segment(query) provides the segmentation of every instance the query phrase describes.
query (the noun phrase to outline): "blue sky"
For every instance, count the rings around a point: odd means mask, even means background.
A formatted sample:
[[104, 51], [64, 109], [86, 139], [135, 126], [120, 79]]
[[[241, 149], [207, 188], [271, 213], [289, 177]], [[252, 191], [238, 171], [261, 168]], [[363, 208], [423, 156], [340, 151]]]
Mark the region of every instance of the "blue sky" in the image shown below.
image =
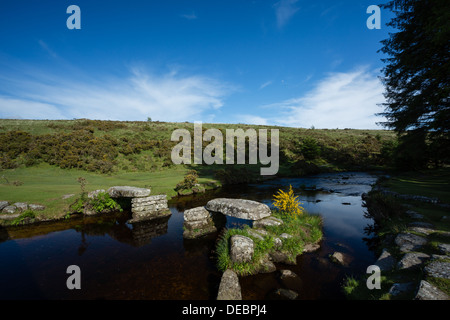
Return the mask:
[[[224, 0], [143, 1], [139, 0], [86, 1], [80, 0], [63, 1], [1, 0], [0, 8], [0, 118], [49, 119], [85, 118], [111, 120], [145, 120], [149, 117], [159, 121], [266, 124], [297, 127], [377, 129], [382, 118], [373, 114], [383, 111], [377, 104], [384, 102], [382, 85], [378, 78], [383, 67], [380, 41], [388, 37], [389, 28], [385, 26], [391, 16], [390, 12], [381, 10], [381, 30], [366, 28], [367, 7], [378, 2], [354, 0], [333, 1], [275, 0], [244, 1]], [[81, 10], [81, 30], [69, 30], [66, 25], [68, 5], [77, 4]]]

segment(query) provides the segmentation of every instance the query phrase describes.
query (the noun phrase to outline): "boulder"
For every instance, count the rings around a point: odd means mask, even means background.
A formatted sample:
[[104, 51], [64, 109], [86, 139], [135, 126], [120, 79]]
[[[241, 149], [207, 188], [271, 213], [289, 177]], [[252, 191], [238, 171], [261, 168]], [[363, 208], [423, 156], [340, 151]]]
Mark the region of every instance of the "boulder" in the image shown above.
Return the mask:
[[424, 253], [418, 252], [407, 252], [398, 263], [398, 268], [401, 269], [413, 269], [422, 266], [425, 261], [430, 258], [430, 256]]
[[443, 243], [439, 243], [441, 244], [437, 244], [439, 245], [437, 246], [440, 252], [445, 255], [450, 255], [450, 244]]
[[293, 256], [293, 255], [283, 251], [280, 251], [276, 250], [269, 253], [270, 257], [271, 258], [273, 262], [280, 263], [282, 263], [290, 265], [296, 265], [296, 257]]
[[242, 300], [241, 288], [239, 282], [238, 276], [233, 270], [227, 269], [223, 274], [221, 280], [218, 291], [217, 300]]
[[210, 214], [208, 210], [207, 210], [203, 207], [197, 207], [195, 208], [186, 210], [184, 213], [184, 221], [193, 221], [206, 220], [210, 218]]
[[413, 291], [415, 289], [415, 285], [414, 282], [409, 282], [405, 283], [394, 283], [391, 287], [389, 291], [389, 294], [393, 296], [397, 296], [401, 294]]
[[399, 248], [401, 252], [403, 252], [416, 251], [426, 244], [427, 242], [426, 238], [416, 235], [408, 233], [401, 233], [396, 236], [395, 240], [395, 244], [400, 247]]
[[28, 204], [24, 202], [17, 202], [13, 204], [19, 211], [23, 211], [22, 212], [27, 210], [28, 208]]
[[253, 240], [245, 236], [239, 235], [233, 235], [230, 239], [231, 243], [231, 247], [230, 252], [231, 260], [236, 263], [249, 262], [252, 260], [254, 251], [254, 244]]
[[131, 222], [139, 221], [162, 217], [171, 215], [171, 212], [168, 207], [167, 195], [155, 195], [146, 197], [134, 198], [131, 201], [131, 206], [132, 218]]
[[14, 205], [9, 205], [5, 207], [4, 207], [2, 211], [2, 213], [10, 214], [14, 214], [17, 210], [17, 207]]
[[107, 191], [111, 198], [119, 198], [123, 197], [127, 198], [131, 198], [146, 197], [150, 195], [151, 190], [147, 188], [141, 188], [129, 186], [114, 186], [110, 188]]
[[450, 297], [445, 293], [435, 287], [428, 282], [424, 280], [423, 279], [420, 283], [418, 291], [414, 299], [417, 300], [450, 300]]
[[392, 270], [395, 265], [396, 261], [394, 257], [386, 250], [388, 249], [383, 249], [381, 254], [377, 261], [375, 263], [380, 269], [382, 271], [387, 271]]
[[271, 215], [271, 211], [269, 207], [265, 204], [250, 200], [242, 199], [217, 198], [209, 201], [206, 205], [206, 209], [210, 211], [223, 213], [222, 214], [242, 219], [253, 220], [253, 221], [262, 219]]
[[424, 269], [425, 273], [428, 277], [434, 277], [441, 278], [450, 279], [450, 262], [442, 261], [436, 259], [436, 260], [431, 261]]
[[0, 201], [0, 211], [1, 211], [6, 207], [10, 204], [9, 203], [8, 201]]
[[253, 227], [258, 228], [263, 228], [267, 226], [277, 226], [283, 224], [283, 221], [280, 219], [270, 216], [253, 222]]
[[97, 190], [91, 191], [87, 193], [88, 198], [93, 199], [97, 197], [99, 193], [103, 193], [107, 192], [103, 189], [99, 189]]
[[211, 233], [216, 232], [218, 228], [216, 228], [210, 212], [203, 207], [197, 207], [195, 208], [189, 209], [184, 212], [184, 222], [183, 226], [184, 228], [183, 237], [187, 239], [193, 239]]

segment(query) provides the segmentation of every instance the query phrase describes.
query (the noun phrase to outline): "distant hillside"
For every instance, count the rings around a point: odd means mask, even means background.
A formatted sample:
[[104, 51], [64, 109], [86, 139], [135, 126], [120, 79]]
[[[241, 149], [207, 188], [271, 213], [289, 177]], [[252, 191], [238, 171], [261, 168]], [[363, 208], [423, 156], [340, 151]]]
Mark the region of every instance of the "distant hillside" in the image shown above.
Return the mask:
[[[107, 174], [124, 172], [159, 171], [175, 166], [171, 160], [171, 150], [177, 143], [169, 140], [174, 129], [188, 129], [193, 137], [193, 123], [139, 122], [105, 121], [84, 119], [72, 120], [14, 120], [0, 119], [0, 166], [3, 170], [21, 167], [31, 167], [43, 162], [65, 169], [72, 168]], [[280, 129], [280, 169], [279, 174], [300, 175], [330, 170], [365, 169], [389, 165], [389, 151], [396, 137], [392, 131], [379, 130], [327, 129], [308, 129], [237, 124], [203, 124], [203, 130], [213, 128], [221, 130], [225, 138], [225, 129]], [[203, 142], [205, 147], [210, 142]]]

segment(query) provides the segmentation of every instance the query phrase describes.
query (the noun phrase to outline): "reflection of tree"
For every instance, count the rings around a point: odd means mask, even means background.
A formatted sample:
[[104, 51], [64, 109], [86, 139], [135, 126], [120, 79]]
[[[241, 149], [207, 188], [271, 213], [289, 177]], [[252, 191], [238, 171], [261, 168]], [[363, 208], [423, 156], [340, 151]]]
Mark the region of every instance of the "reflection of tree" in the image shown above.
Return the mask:
[[82, 231], [81, 232], [81, 244], [78, 249], [78, 255], [80, 256], [86, 251], [89, 244], [87, 242], [85, 237], [85, 233]]

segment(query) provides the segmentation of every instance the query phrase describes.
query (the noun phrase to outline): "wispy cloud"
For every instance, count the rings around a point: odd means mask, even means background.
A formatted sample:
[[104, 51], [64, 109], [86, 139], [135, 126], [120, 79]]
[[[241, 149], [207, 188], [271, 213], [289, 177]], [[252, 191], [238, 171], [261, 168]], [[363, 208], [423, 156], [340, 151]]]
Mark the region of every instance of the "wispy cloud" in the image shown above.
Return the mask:
[[281, 125], [308, 128], [312, 126], [319, 128], [340, 128], [375, 129], [380, 128], [376, 125], [381, 119], [374, 114], [380, 112], [379, 104], [384, 102], [384, 87], [374, 72], [369, 71], [367, 67], [360, 67], [355, 70], [343, 73], [332, 73], [322, 80], [310, 91], [303, 96], [264, 106], [267, 109], [276, 109], [276, 117], [266, 118], [267, 122]]
[[170, 121], [196, 121], [204, 118], [211, 119], [216, 110], [223, 106], [225, 96], [233, 90], [231, 86], [218, 80], [201, 75], [179, 75], [176, 71], [165, 74], [154, 74], [147, 72], [141, 68], [133, 68], [125, 78], [117, 78], [110, 76], [105, 76], [99, 79], [86, 81], [86, 78], [75, 80], [58, 76], [49, 76], [47, 72], [33, 73], [31, 77], [28, 70], [21, 75], [5, 76], [0, 77], [0, 88], [8, 88], [7, 92], [0, 89], [0, 118], [61, 119], [84, 118], [114, 120], [144, 120], [150, 117], [155, 120]]
[[182, 14], [180, 15], [181, 17], [186, 19], [189, 20], [194, 20], [198, 18], [196, 14], [194, 13], [196, 12], [193, 12], [189, 14]]
[[261, 90], [262, 89], [272, 84], [274, 82], [270, 81], [268, 81], [260, 85], [259, 89]]
[[277, 23], [278, 28], [283, 28], [299, 9], [299, 8], [294, 5], [299, 1], [297, 0], [280, 0], [280, 1], [274, 4], [275, 12]]

